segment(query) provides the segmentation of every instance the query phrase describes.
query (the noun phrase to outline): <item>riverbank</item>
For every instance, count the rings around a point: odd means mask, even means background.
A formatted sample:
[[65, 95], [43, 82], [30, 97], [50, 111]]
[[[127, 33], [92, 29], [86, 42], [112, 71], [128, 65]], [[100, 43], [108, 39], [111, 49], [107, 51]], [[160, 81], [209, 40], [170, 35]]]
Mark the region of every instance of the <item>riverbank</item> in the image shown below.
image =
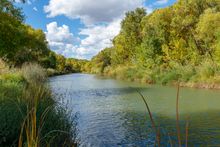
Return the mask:
[[59, 146], [63, 145], [68, 146], [75, 146], [74, 137], [74, 125], [72, 119], [71, 114], [67, 112], [62, 105], [58, 103], [56, 99], [51, 92], [50, 88], [46, 86], [45, 81], [46, 83], [47, 78], [45, 70], [36, 64], [24, 64], [21, 69], [10, 69], [6, 67], [1, 68], [0, 79], [0, 123], [0, 146], [26, 146], [30, 147], [35, 146]]
[[122, 65], [114, 67], [110, 66], [105, 67], [102, 71], [103, 72], [99, 72], [102, 70], [91, 70], [91, 73], [93, 73], [104, 76], [127, 81], [133, 81], [142, 83], [153, 84], [168, 85], [172, 85], [176, 86], [179, 83], [181, 87], [199, 88], [204, 89], [220, 89], [220, 75], [219, 68], [215, 66], [214, 66], [210, 63], [205, 63], [201, 66], [196, 66], [194, 67], [189, 65], [187, 66], [176, 66], [175, 68], [167, 70], [155, 67], [153, 70], [149, 70], [135, 66], [127, 65]]

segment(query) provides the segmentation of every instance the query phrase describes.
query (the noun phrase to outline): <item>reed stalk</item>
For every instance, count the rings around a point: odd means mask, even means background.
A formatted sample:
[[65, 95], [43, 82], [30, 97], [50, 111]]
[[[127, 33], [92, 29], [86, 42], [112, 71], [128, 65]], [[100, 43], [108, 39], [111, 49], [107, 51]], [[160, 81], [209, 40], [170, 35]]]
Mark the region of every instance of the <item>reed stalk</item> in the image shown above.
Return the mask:
[[157, 145], [160, 147], [160, 134], [159, 129], [158, 131], [154, 120], [149, 106], [146, 100], [145, 99], [145, 98], [141, 92], [137, 90], [137, 91], [141, 97], [147, 109], [150, 119], [152, 126], [154, 129], [156, 133], [156, 137]]
[[178, 146], [181, 147], [181, 143], [182, 145], [181, 140], [181, 134], [180, 130], [179, 117], [179, 98], [180, 86], [178, 82], [177, 92], [176, 101], [176, 126], [178, 141]]
[[189, 117], [187, 117], [186, 125], [185, 130], [185, 147], [188, 147], [188, 141], [189, 127]]

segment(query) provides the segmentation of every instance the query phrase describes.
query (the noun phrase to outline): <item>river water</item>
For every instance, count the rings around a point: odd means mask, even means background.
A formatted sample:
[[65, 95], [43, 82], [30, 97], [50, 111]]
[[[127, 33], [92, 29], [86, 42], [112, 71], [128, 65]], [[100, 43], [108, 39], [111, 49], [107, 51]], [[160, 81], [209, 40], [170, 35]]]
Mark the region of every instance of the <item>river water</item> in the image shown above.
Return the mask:
[[[51, 78], [49, 83], [52, 89], [53, 93], [61, 98], [59, 101], [65, 104], [67, 109], [77, 116], [77, 126], [77, 141], [80, 147], [109, 147], [122, 146], [126, 147], [141, 146], [154, 146], [155, 142], [155, 133], [151, 123], [143, 101], [137, 91], [138, 90], [144, 95], [148, 103], [157, 127], [160, 128], [161, 146], [177, 146], [176, 123], [176, 97], [177, 87], [167, 87], [155, 85], [147, 85], [98, 77], [94, 75], [86, 74], [71, 74], [69, 75], [59, 76]], [[186, 122], [189, 121], [188, 146], [215, 146], [220, 145], [220, 91], [199, 89], [181, 88], [180, 91], [180, 102], [179, 109], [180, 113], [181, 139], [183, 146], [185, 142], [185, 130]]]

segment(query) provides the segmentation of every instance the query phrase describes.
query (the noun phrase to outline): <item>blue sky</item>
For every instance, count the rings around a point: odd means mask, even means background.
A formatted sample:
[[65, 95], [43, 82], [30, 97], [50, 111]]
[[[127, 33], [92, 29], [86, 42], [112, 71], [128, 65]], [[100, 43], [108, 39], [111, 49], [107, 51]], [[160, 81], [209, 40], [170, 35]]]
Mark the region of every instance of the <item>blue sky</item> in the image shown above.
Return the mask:
[[45, 32], [50, 48], [54, 51], [67, 57], [79, 58], [88, 59], [95, 55], [101, 50], [107, 47], [111, 46], [111, 40], [119, 33], [120, 29], [120, 22], [123, 18], [126, 11], [133, 10], [138, 7], [145, 7], [150, 14], [154, 9], [162, 8], [173, 4], [177, 0], [29, 0], [26, 4], [17, 3], [18, 6], [23, 8], [24, 13], [26, 17], [26, 23], [37, 29], [41, 29]]

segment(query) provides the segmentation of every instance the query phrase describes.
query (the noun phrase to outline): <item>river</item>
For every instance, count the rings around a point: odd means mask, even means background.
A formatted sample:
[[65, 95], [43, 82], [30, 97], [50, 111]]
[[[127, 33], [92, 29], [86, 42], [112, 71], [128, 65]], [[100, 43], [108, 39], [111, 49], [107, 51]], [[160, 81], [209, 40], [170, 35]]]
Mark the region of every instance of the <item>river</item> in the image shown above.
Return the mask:
[[[54, 94], [61, 97], [60, 101], [65, 104], [67, 109], [77, 116], [77, 141], [80, 147], [94, 147], [137, 146], [154, 146], [155, 134], [153, 129], [143, 101], [137, 91], [138, 90], [145, 96], [148, 103], [157, 126], [160, 130], [162, 146], [169, 146], [177, 144], [176, 129], [176, 104], [176, 96], [177, 88], [173, 87], [153, 85], [148, 85], [99, 77], [88, 74], [72, 74], [68, 75], [58, 76], [50, 78], [50, 85]], [[187, 88], [180, 88], [180, 103], [179, 105], [182, 145], [185, 141], [185, 126], [187, 119], [189, 123], [189, 133], [188, 142], [189, 146], [212, 146], [220, 144], [220, 91], [216, 90], [195, 89]]]

